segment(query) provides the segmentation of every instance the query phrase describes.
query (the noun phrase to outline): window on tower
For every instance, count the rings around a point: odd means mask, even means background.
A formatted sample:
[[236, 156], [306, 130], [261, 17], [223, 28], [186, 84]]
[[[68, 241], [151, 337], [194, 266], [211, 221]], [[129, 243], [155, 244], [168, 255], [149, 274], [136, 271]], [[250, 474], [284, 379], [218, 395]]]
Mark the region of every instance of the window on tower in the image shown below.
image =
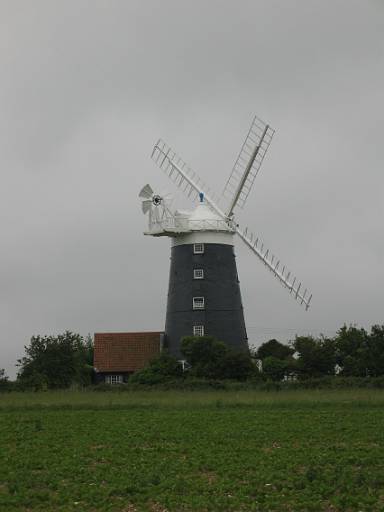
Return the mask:
[[204, 309], [205, 305], [204, 297], [193, 297], [193, 309]]
[[204, 244], [200, 243], [196, 243], [195, 245], [194, 243], [194, 254], [203, 254], [204, 252]]
[[204, 270], [202, 269], [194, 269], [194, 273], [193, 275], [194, 279], [204, 279]]
[[194, 326], [193, 327], [193, 335], [196, 336], [204, 336], [204, 326], [202, 325], [196, 325]]

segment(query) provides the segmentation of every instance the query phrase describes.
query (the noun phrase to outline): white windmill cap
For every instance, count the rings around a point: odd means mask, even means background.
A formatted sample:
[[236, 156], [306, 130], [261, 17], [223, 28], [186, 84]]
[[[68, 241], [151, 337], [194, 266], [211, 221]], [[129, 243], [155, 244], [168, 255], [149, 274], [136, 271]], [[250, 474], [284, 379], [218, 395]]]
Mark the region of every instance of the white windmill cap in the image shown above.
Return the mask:
[[221, 216], [214, 212], [203, 200], [199, 202], [195, 209], [192, 212], [189, 217], [189, 226], [191, 230], [196, 231], [232, 231], [232, 230]]

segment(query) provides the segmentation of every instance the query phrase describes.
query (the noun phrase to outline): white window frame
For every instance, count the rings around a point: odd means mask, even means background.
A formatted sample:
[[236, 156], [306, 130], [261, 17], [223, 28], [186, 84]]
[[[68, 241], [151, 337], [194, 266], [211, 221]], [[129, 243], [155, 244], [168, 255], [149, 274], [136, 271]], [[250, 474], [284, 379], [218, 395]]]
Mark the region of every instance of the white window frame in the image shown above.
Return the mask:
[[194, 325], [193, 328], [193, 335], [196, 336], [204, 336], [204, 325]]
[[193, 297], [193, 309], [196, 310], [201, 310], [205, 308], [205, 301], [204, 297]]
[[202, 243], [195, 243], [194, 246], [194, 254], [203, 254], [204, 252], [204, 244]]
[[122, 384], [123, 382], [123, 375], [119, 374], [108, 374], [110, 375], [106, 375], [105, 380], [106, 383], [112, 385]]
[[193, 278], [196, 279], [204, 279], [204, 270], [200, 268], [198, 269], [194, 269], [193, 272]]
[[179, 364], [181, 365], [182, 369], [183, 372], [188, 371], [191, 367], [191, 365], [185, 360], [178, 360]]

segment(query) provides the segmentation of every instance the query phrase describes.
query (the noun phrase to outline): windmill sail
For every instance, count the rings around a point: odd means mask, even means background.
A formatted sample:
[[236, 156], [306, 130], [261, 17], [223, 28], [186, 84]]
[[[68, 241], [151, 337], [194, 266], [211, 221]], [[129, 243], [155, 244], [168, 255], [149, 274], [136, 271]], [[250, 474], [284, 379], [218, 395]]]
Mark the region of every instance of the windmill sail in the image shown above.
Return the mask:
[[[199, 193], [203, 192], [206, 200], [210, 207], [216, 209], [220, 200], [203, 181], [164, 141], [160, 139], [155, 145], [151, 157], [157, 164], [174, 183], [191, 201], [195, 201], [198, 197]], [[221, 212], [222, 216], [225, 213]]]
[[[210, 190], [198, 176], [167, 144], [160, 139], [154, 147], [151, 157], [183, 193], [192, 200], [196, 199], [200, 192], [204, 193], [206, 203], [215, 212], [235, 231], [243, 241], [258, 257], [299, 303], [308, 309], [313, 295], [307, 295], [307, 291], [301, 292], [301, 283], [297, 283], [297, 279], [281, 265], [279, 260], [276, 260], [258, 239], [246, 229], [242, 231], [232, 219], [232, 210], [237, 204], [244, 205], [245, 201], [268, 148], [274, 132], [270, 127], [255, 117], [238, 159], [248, 151], [248, 141], [255, 141], [252, 157], [245, 166], [243, 174], [238, 178], [232, 173], [229, 182], [233, 176], [232, 195], [231, 201], [232, 207], [226, 213], [219, 203], [220, 198], [214, 194]], [[255, 139], [255, 133], [262, 131], [259, 139]], [[226, 186], [227, 192], [231, 189]]]
[[275, 131], [271, 127], [255, 116], [231, 173], [224, 189], [223, 194], [230, 202], [228, 210], [228, 215], [232, 215], [236, 205], [243, 209], [249, 194], [267, 151]]
[[246, 228], [244, 231], [237, 227], [236, 231], [239, 236], [245, 243], [258, 257], [280, 282], [283, 286], [287, 288], [294, 297], [302, 305], [304, 305], [306, 310], [309, 308], [312, 297], [307, 290], [301, 291], [301, 284], [275, 256], [270, 253], [269, 249], [265, 248], [263, 243]]

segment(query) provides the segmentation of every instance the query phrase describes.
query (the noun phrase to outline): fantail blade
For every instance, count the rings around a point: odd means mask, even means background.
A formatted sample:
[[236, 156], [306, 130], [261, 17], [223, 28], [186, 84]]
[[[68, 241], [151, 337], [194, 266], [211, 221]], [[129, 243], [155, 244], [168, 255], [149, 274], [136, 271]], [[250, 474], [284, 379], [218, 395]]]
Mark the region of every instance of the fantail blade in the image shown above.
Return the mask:
[[152, 197], [153, 193], [153, 191], [150, 185], [148, 184], [146, 184], [141, 190], [139, 194], [140, 199], [141, 198], [148, 199]]

